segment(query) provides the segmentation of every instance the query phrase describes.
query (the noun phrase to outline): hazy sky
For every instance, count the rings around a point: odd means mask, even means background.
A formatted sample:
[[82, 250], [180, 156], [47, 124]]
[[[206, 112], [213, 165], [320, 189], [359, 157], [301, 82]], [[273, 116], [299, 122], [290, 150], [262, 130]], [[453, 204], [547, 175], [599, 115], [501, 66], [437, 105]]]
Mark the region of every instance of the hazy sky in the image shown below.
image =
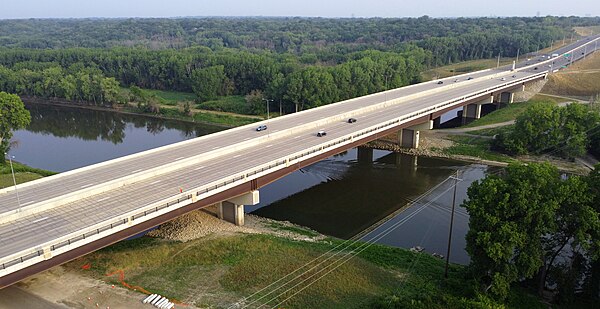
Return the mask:
[[514, 16], [559, 15], [600, 16], [600, 0], [445, 0], [303, 0], [0, 0], [0, 19], [13, 18], [74, 18], [91, 17], [165, 17], [188, 16], [294, 16], [327, 17], [412, 17], [426, 15], [433, 17], [480, 16]]

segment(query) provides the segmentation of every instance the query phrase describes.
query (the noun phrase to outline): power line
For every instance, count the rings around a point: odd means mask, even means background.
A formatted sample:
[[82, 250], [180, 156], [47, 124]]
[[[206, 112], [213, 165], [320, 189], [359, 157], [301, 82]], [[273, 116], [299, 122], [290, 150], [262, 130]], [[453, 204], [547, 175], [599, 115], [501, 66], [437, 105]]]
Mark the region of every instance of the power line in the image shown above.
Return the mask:
[[[358, 242], [358, 239], [353, 239], [356, 237], [352, 237], [314, 259], [305, 264], [292, 272], [245, 298], [229, 307], [229, 308], [233, 308], [243, 302], [257, 295], [267, 289], [276, 285], [282, 281], [318, 260], [338, 248], [344, 246], [342, 249], [305, 271], [277, 287], [276, 287], [270, 292], [247, 304], [244, 304], [242, 308], [245, 308], [270, 295], [297, 279], [329, 260], [335, 257], [343, 251], [349, 248]], [[446, 178], [446, 179], [428, 190], [414, 201], [417, 202], [441, 186], [451, 178]], [[376, 236], [377, 237], [387, 230], [387, 229]]]
[[[452, 189], [454, 187], [450, 187], [442, 192], [434, 199], [419, 207], [419, 209], [408, 216], [397, 222], [379, 234], [374, 238], [368, 241], [364, 242], [357, 248], [347, 253], [336, 261], [325, 268], [307, 278], [269, 300], [263, 305], [265, 305], [276, 299], [302, 283], [317, 275], [328, 267], [340, 261], [340, 263], [319, 277], [302, 288], [273, 307], [271, 308], [275, 308], [307, 288], [330, 273], [343, 265], [351, 259], [367, 249], [377, 241], [386, 236], [402, 225], [407, 222], [423, 210], [433, 202]], [[359, 251], [353, 254], [357, 249], [361, 249]], [[444, 182], [450, 179], [449, 176]]]

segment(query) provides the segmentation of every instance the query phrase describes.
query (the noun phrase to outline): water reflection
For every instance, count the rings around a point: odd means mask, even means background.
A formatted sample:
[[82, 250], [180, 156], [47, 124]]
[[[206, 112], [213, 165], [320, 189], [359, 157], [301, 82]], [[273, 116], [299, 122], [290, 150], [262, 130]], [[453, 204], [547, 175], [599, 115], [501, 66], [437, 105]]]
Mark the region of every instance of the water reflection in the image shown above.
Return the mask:
[[403, 206], [409, 201], [423, 193], [450, 175], [461, 164], [453, 161], [431, 158], [422, 158], [376, 150], [372, 153], [374, 160], [371, 165], [360, 160], [366, 156], [353, 149], [343, 155], [324, 160], [294, 173], [264, 188], [261, 193], [261, 203], [257, 207], [249, 208], [255, 214], [279, 220], [286, 220], [309, 227], [326, 234], [342, 238], [351, 237]]
[[23, 130], [16, 131], [13, 139], [18, 143], [11, 151], [18, 161], [31, 166], [60, 172], [92, 164], [188, 139], [216, 132], [223, 129], [218, 127], [171, 120], [167, 120], [135, 115], [122, 114], [113, 112], [45, 105], [25, 105], [32, 115], [32, 120], [29, 126]]

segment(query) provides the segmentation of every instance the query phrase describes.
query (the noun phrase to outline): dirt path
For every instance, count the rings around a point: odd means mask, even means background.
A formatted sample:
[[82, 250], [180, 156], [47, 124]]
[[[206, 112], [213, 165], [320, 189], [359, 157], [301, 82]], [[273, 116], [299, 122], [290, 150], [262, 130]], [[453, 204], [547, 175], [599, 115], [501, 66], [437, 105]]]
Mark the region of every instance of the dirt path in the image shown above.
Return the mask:
[[[513, 120], [509, 121], [498, 123], [474, 127], [464, 128], [450, 129], [446, 129], [434, 130], [433, 132], [441, 134], [448, 134], [452, 135], [463, 134], [461, 133], [476, 131], [486, 129], [501, 127], [511, 125], [515, 123], [515, 122], [516, 121]], [[472, 135], [474, 136], [478, 136], [479, 138], [479, 135]]]

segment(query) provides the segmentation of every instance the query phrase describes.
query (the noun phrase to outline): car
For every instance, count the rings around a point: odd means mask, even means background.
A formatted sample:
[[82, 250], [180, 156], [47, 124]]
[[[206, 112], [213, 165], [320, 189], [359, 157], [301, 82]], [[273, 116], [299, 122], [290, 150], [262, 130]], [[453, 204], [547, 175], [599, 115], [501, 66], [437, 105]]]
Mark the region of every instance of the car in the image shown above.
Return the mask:
[[504, 81], [507, 79], [503, 77], [499, 80]]
[[548, 67], [552, 67], [552, 65], [547, 65]]
[[512, 78], [516, 78], [516, 75], [512, 75]]
[[534, 67], [534, 70], [538, 70], [538, 67]]
[[582, 51], [581, 55], [585, 55], [584, 51], [583, 53]]
[[267, 129], [267, 126], [265, 125], [261, 125], [257, 127], [256, 130], [257, 131], [263, 131]]
[[467, 80], [471, 80], [475, 78], [472, 77], [468, 77]]
[[454, 81], [455, 83], [459, 81], [459, 79], [455, 79]]
[[355, 118], [350, 118], [346, 121], [349, 123], [353, 123], [357, 121]]
[[320, 137], [325, 136], [327, 135], [326, 131], [322, 130], [320, 130], [317, 132], [317, 136]]
[[443, 81], [438, 81], [437, 84], [440, 85], [438, 84], [443, 84]]

